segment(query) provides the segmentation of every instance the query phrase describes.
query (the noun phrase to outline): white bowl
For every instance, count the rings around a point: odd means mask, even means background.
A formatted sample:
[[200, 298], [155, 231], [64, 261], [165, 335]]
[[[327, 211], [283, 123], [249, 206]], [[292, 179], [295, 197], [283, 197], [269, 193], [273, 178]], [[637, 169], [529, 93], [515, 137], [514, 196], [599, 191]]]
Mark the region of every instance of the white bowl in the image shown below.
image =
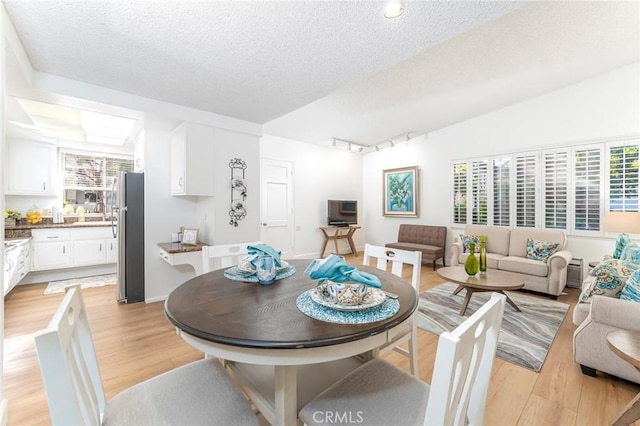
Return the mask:
[[318, 290], [324, 295], [326, 299], [338, 304], [346, 306], [352, 306], [362, 304], [367, 292], [368, 287], [364, 284], [360, 283], [352, 282], [337, 283], [326, 279], [322, 284], [318, 285]]

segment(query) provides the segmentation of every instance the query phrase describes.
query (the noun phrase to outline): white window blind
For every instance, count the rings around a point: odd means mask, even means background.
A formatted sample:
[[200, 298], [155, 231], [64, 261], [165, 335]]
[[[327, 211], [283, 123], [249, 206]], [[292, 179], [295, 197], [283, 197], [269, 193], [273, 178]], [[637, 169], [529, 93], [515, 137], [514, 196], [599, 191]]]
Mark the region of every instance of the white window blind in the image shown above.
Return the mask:
[[563, 229], [567, 229], [568, 221], [567, 215], [568, 211], [569, 164], [569, 153], [567, 149], [560, 151], [547, 151], [543, 153], [544, 193], [544, 228]]
[[90, 155], [71, 153], [63, 153], [63, 185], [64, 189], [82, 190], [111, 190], [114, 179], [118, 171], [125, 171], [129, 172], [133, 171], [133, 159], [119, 158], [95, 155]]
[[487, 191], [488, 169], [488, 162], [485, 160], [471, 162], [471, 176], [472, 216], [472, 224], [487, 224], [488, 193]]
[[516, 216], [516, 227], [536, 227], [536, 179], [537, 157], [535, 154], [529, 154], [516, 157]]
[[602, 180], [602, 147], [597, 146], [589, 148], [577, 148], [574, 152], [574, 176], [575, 180], [574, 197], [574, 229], [580, 231], [599, 231], [601, 219], [601, 201], [600, 196]]
[[510, 182], [511, 162], [511, 158], [501, 158], [492, 160], [493, 168], [493, 225], [504, 226], [510, 226]]
[[609, 211], [638, 211], [638, 186], [639, 170], [638, 163], [639, 159], [638, 154], [638, 142], [619, 145], [613, 145], [609, 146], [609, 181], [608, 185], [609, 191]]
[[452, 167], [453, 171], [453, 180], [452, 184], [453, 192], [453, 198], [452, 221], [454, 223], [463, 224], [467, 223], [467, 162], [459, 162], [457, 163], [453, 163]]

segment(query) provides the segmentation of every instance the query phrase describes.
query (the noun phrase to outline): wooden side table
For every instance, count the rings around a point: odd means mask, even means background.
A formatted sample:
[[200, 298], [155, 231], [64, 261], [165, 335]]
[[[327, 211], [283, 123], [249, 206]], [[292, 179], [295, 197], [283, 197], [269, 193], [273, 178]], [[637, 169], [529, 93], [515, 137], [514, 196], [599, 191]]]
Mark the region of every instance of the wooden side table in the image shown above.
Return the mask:
[[[632, 364], [636, 369], [640, 370], [640, 332], [627, 330], [618, 330], [609, 333], [607, 336], [607, 343], [609, 347], [613, 352], [624, 360]], [[624, 409], [617, 417], [613, 423], [613, 426], [626, 426], [631, 424], [640, 419], [640, 392]]]
[[351, 254], [357, 255], [357, 251], [353, 239], [353, 235], [357, 229], [362, 228], [358, 226], [338, 227], [334, 226], [327, 226], [325, 227], [319, 227], [323, 234], [324, 239], [321, 251], [321, 258], [324, 257], [324, 253], [329, 240], [334, 240], [335, 254], [340, 254], [338, 247], [338, 240], [342, 239], [346, 239], [350, 247]]

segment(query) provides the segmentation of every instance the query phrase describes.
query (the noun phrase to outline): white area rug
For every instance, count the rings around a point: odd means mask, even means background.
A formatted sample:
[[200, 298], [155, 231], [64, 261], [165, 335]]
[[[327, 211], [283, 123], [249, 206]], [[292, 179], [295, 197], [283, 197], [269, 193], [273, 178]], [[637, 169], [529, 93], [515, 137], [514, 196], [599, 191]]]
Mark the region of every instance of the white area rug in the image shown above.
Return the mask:
[[102, 275], [78, 278], [59, 281], [53, 281], [49, 283], [43, 294], [64, 293], [66, 287], [80, 285], [82, 289], [86, 288], [103, 286], [108, 285], [115, 285], [117, 282], [117, 274], [109, 274], [107, 275]]

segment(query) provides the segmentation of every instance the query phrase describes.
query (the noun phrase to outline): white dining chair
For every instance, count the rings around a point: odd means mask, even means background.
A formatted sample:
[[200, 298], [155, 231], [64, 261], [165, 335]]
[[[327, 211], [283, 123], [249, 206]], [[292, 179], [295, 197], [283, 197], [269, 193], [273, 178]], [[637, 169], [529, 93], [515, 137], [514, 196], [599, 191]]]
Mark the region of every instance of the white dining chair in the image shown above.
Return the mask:
[[487, 395], [506, 299], [502, 294], [492, 293], [490, 300], [451, 332], [444, 332], [439, 336], [431, 386], [417, 378], [381, 359], [377, 358], [359, 367], [317, 396], [300, 411], [299, 418], [307, 425], [369, 424], [382, 425], [482, 425], [483, 421]]
[[262, 243], [258, 241], [258, 242], [235, 243], [233, 244], [222, 245], [202, 246], [202, 271], [205, 273], [215, 270], [229, 267], [237, 265], [242, 258], [248, 254], [247, 247], [253, 245]]
[[[375, 267], [382, 270], [390, 270], [391, 273], [402, 278], [403, 265], [411, 265], [411, 284], [418, 295], [420, 291], [420, 282], [422, 262], [422, 253], [419, 251], [411, 251], [365, 244], [363, 264], [369, 266], [375, 259]], [[419, 377], [418, 368], [417, 327], [414, 319], [410, 323], [400, 329], [397, 335], [389, 342], [380, 348], [381, 354], [391, 349], [408, 357], [410, 362], [410, 371], [415, 377]], [[407, 349], [401, 346], [399, 346], [407, 342]]]
[[203, 424], [231, 425], [258, 424], [257, 416], [253, 412], [249, 403], [219, 362], [214, 359], [205, 359], [182, 366], [124, 390], [106, 402], [99, 369], [82, 295], [79, 286], [68, 291], [48, 327], [35, 336], [36, 348], [46, 392], [52, 425], [196, 425]]

